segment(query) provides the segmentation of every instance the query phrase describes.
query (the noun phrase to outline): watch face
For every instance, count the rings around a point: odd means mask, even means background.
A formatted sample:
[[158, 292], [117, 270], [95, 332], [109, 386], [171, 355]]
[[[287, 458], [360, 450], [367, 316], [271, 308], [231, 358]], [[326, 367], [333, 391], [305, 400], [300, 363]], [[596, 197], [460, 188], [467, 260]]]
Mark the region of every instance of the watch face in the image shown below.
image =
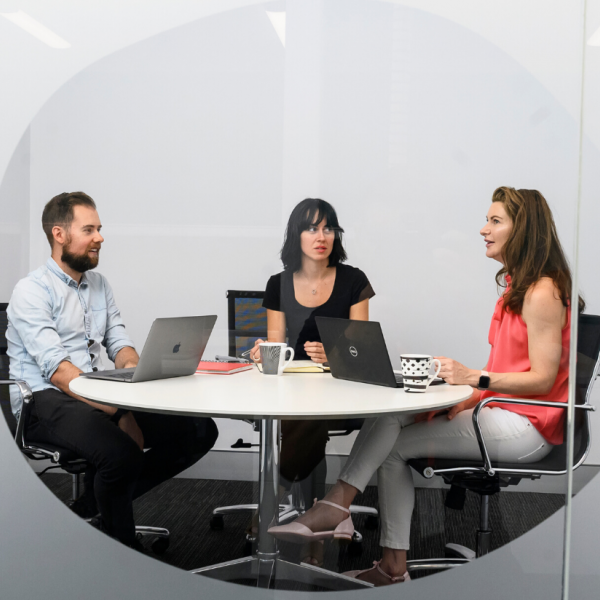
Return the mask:
[[488, 389], [490, 384], [490, 377], [488, 376], [481, 376], [479, 380], [479, 385], [477, 386], [481, 389]]

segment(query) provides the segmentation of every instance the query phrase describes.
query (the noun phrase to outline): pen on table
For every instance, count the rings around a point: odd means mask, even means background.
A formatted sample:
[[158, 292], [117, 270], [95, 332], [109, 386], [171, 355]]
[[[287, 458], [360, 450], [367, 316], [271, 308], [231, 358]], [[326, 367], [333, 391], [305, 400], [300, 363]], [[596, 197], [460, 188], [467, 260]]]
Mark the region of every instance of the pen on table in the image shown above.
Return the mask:
[[[241, 354], [240, 356], [242, 357], [249, 356], [250, 354], [254, 348], [255, 347], [253, 347], [242, 353]], [[253, 358], [253, 360], [254, 360], [256, 361], [257, 360]]]
[[216, 355], [214, 359], [218, 362], [235, 363], [240, 363], [242, 364], [251, 362], [245, 359], [228, 356]]

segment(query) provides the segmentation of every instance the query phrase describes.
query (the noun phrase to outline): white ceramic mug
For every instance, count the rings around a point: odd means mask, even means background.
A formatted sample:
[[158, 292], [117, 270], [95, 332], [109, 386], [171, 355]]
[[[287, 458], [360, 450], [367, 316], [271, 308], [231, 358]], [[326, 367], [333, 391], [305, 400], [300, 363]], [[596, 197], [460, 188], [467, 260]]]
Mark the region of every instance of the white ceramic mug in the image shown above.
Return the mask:
[[[260, 350], [260, 355], [262, 366], [262, 373], [268, 375], [282, 375], [284, 370], [294, 358], [294, 349], [288, 346], [284, 343], [266, 342], [259, 344]], [[289, 351], [290, 357], [286, 362], [285, 358]]]
[[[404, 387], [407, 392], [424, 393], [432, 382], [438, 375], [441, 368], [441, 362], [429, 355], [415, 354], [400, 354]], [[434, 375], [430, 374], [432, 363], [437, 367]]]

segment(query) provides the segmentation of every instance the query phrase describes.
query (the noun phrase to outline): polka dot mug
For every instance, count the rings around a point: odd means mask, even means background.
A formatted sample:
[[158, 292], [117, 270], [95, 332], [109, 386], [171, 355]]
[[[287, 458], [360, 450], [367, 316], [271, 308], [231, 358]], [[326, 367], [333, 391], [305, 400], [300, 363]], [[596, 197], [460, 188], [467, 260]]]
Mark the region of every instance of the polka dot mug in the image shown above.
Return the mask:
[[[400, 354], [404, 387], [407, 392], [424, 393], [432, 382], [437, 376], [441, 368], [441, 362], [429, 355], [415, 354]], [[434, 375], [430, 374], [432, 363], [436, 365], [436, 370]]]

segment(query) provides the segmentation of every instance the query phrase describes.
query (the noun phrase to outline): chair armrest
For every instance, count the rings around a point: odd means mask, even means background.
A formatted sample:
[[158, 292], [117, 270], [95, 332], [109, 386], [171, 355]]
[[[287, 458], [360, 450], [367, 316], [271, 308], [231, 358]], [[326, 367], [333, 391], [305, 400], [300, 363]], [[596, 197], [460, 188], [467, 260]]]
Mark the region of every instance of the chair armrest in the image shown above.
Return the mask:
[[0, 385], [17, 385], [23, 399], [23, 405], [19, 415], [15, 437], [15, 440], [20, 450], [23, 451], [27, 449], [24, 438], [24, 433], [25, 425], [29, 417], [31, 406], [33, 403], [33, 394], [31, 389], [25, 380], [0, 380]]
[[334, 430], [328, 431], [328, 436], [330, 437], [347, 436], [357, 430], [355, 430], [349, 429], [351, 430]]
[[[482, 409], [489, 403], [514, 404], [566, 409], [569, 405], [567, 403], [547, 401], [541, 401], [517, 398], [495, 397], [488, 397], [475, 406], [472, 417], [475, 432], [482, 456], [484, 464], [484, 468], [491, 477], [495, 472], [492, 466], [482, 433], [479, 421], [479, 415]], [[582, 405], [575, 405], [576, 409], [595, 411], [595, 407], [591, 405], [586, 404]]]
[[[498, 397], [488, 397], [477, 405], [483, 407], [489, 403], [493, 402], [496, 403], [515, 404], [526, 405], [540, 406], [554, 408], [568, 408], [568, 402], [542, 401], [516, 398]], [[586, 410], [594, 411], [596, 410], [595, 406], [584, 404], [582, 405], [575, 405], [575, 408]]]

